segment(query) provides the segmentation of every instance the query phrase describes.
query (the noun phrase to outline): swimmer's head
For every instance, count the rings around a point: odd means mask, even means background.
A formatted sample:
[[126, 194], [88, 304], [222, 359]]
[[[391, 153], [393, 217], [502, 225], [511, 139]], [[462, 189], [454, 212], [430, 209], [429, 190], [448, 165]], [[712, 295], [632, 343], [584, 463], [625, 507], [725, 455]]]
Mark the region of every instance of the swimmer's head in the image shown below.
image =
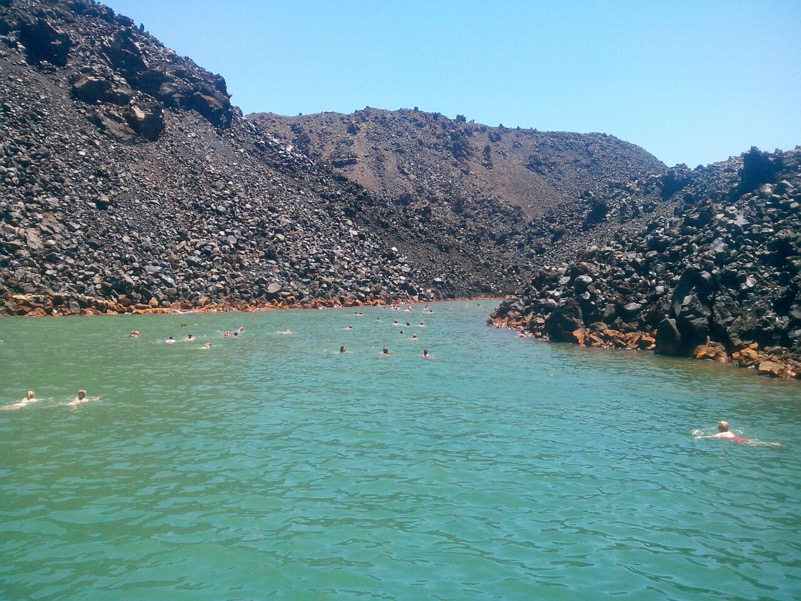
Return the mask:
[[82, 399], [83, 397], [84, 399], [86, 395], [86, 391], [82, 389], [78, 391], [78, 397]]
[[35, 394], [34, 391], [30, 390], [28, 391], [27, 392], [27, 399], [31, 399], [35, 398]]
[[346, 348], [344, 345], [340, 347], [340, 351], [338, 352], [342, 353], [344, 353], [346, 352]]
[[729, 422], [727, 421], [719, 421], [718, 424], [718, 428], [719, 432], [727, 432], [729, 429]]

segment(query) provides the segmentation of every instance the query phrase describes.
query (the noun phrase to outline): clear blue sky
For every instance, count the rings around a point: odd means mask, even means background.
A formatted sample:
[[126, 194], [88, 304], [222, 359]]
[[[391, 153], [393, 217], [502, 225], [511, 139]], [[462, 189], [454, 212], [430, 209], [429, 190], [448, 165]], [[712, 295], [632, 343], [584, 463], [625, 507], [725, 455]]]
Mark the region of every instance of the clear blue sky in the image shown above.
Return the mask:
[[268, 111], [286, 115], [330, 111], [349, 113], [367, 106], [389, 109], [414, 107], [491, 125], [582, 132], [604, 132], [639, 145], [670, 165], [685, 163], [692, 167], [736, 156], [755, 145], [764, 150], [791, 149], [801, 143], [801, 0], [725, 1], [712, 0], [566, 1], [458, 1], [150, 0], [108, 0], [105, 4], [140, 23], [167, 46], [226, 79], [233, 102], [246, 113]]

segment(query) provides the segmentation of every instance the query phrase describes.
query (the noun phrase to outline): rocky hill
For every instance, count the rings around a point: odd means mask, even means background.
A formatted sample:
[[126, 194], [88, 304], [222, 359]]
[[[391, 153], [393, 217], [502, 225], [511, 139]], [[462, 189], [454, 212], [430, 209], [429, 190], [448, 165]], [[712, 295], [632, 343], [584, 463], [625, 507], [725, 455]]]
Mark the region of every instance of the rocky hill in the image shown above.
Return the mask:
[[416, 110], [385, 111], [368, 107], [349, 115], [330, 113], [285, 117], [267, 113], [247, 116], [278, 139], [295, 147], [314, 160], [328, 164], [347, 179], [362, 186], [378, 199], [386, 214], [379, 223], [401, 238], [404, 251], [447, 281], [475, 280], [468, 291], [489, 293], [510, 292], [520, 288], [535, 267], [552, 258], [572, 256], [575, 239], [587, 236], [602, 241], [610, 233], [598, 225], [609, 222], [618, 227], [659, 208], [664, 202], [659, 185], [667, 167], [643, 149], [605, 134], [579, 134], [493, 127]]
[[289, 142], [313, 158], [330, 163], [346, 177], [383, 199], [399, 205], [425, 202], [450, 204], [457, 213], [475, 204], [491, 203], [501, 210], [519, 209], [524, 219], [528, 221], [541, 217], [550, 210], [587, 195], [608, 196], [612, 187], [650, 174], [666, 172], [665, 166], [643, 149], [605, 134], [583, 134], [491, 127], [467, 121], [459, 115], [454, 121], [439, 114], [410, 110], [387, 111], [368, 107], [349, 115], [330, 113], [285, 117], [267, 113], [248, 116], [282, 139]]
[[49, 1], [0, 2], [0, 312], [15, 314], [32, 312], [67, 313], [213, 304], [334, 304], [426, 296], [418, 271], [395, 247], [391, 237], [364, 227], [356, 218], [373, 202], [365, 192], [265, 134], [230, 105], [224, 78], [207, 72], [162, 45], [128, 19], [91, 0]]
[[[20, 0], [0, 3], [0, 57], [2, 106], [0, 272], [0, 312], [66, 312], [212, 304], [312, 304], [515, 292], [546, 255], [570, 252], [570, 228], [585, 231], [615, 215], [618, 202], [629, 202], [627, 188], [660, 176], [665, 167], [642, 150], [608, 136], [509, 131], [412, 111], [395, 113], [367, 110], [353, 116], [332, 118], [348, 137], [331, 148], [372, 145], [382, 152], [327, 151], [328, 130], [263, 115], [246, 120], [230, 103], [225, 81], [166, 48], [132, 21], [91, 0]], [[636, 192], [634, 204], [643, 205], [643, 196]], [[305, 129], [321, 144], [313, 147]]]
[[673, 215], [653, 219], [636, 236], [618, 236], [611, 244], [590, 247], [568, 265], [543, 269], [536, 275], [522, 297], [504, 302], [492, 317], [494, 324], [521, 328], [537, 336], [595, 346], [656, 349], [660, 353], [735, 362], [774, 375], [801, 376], [801, 149], [769, 154], [753, 149], [739, 158], [691, 171], [685, 168], [672, 170], [667, 177], [676, 202]]
[[[664, 166], [642, 150], [608, 136], [510, 131], [413, 111], [362, 111], [354, 116], [328, 117], [348, 138], [306, 120], [300, 124], [264, 115], [246, 119], [231, 104], [224, 79], [173, 53], [131, 20], [92, 0], [7, 0], [0, 3], [0, 93], [2, 104], [0, 155], [0, 311], [7, 313], [125, 310], [174, 306], [348, 303], [410, 298], [433, 298], [514, 292], [546, 257], [569, 257], [579, 234], [605, 239], [612, 230], [662, 206], [659, 188]], [[328, 153], [327, 139], [337, 149], [356, 139], [354, 150]]]

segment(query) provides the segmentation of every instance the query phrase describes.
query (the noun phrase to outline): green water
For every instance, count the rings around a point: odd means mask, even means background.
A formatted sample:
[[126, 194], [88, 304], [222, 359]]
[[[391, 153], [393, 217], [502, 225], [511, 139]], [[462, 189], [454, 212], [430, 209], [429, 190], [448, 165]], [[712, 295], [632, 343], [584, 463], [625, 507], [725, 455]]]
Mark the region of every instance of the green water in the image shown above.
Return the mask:
[[[801, 597], [801, 385], [768, 380], [726, 366], [540, 343], [485, 326], [490, 305], [436, 304], [432, 315], [365, 308], [362, 318], [351, 310], [233, 314], [0, 320], [0, 404], [13, 404], [34, 388], [40, 401], [15, 411], [0, 411], [0, 599], [158, 600], [321, 599], [589, 599], [616, 596], [634, 599], [792, 599]], [[720, 418], [749, 438], [783, 443], [781, 447], [751, 446], [719, 440], [692, 440], [694, 429], [711, 433]], [[66, 406], [80, 388], [101, 398], [72, 410]], [[168, 335], [183, 340], [190, 331], [197, 341], [163, 344]], [[222, 332], [244, 326], [243, 334], [224, 340]], [[427, 327], [393, 327], [392, 319], [417, 325], [422, 319]], [[126, 337], [133, 328], [142, 332], [139, 340]], [[420, 358], [425, 347], [437, 360]], [[378, 356], [385, 345], [392, 356]]]

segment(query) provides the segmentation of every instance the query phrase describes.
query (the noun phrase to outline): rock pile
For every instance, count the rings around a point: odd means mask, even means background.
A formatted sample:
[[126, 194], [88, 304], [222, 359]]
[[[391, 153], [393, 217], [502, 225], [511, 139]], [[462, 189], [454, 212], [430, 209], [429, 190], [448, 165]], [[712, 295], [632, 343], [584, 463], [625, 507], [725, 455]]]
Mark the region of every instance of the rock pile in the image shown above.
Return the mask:
[[598, 226], [607, 222], [621, 225], [665, 203], [655, 188], [650, 197], [641, 184], [664, 173], [667, 167], [643, 149], [604, 134], [582, 134], [489, 126], [414, 109], [382, 110], [368, 107], [349, 115], [330, 113], [286, 117], [267, 113], [248, 116], [280, 139], [298, 148], [315, 160], [327, 162], [339, 173], [368, 190], [382, 202], [380, 212], [373, 221], [374, 227], [396, 232], [403, 251], [455, 294], [517, 292], [547, 255], [570, 254], [574, 237], [591, 235], [605, 241], [608, 233]]
[[176, 56], [126, 18], [91, 0], [52, 1], [23, 0], [0, 4], [0, 235], [0, 314], [144, 311], [158, 308], [296, 306], [352, 304], [437, 296], [420, 283], [419, 271], [393, 244], [391, 237], [378, 235], [358, 220], [374, 201], [367, 194], [270, 136], [230, 107], [223, 80]]
[[678, 198], [674, 216], [654, 219], [634, 237], [619, 236], [611, 245], [590, 247], [569, 265], [540, 270], [522, 298], [505, 301], [491, 317], [491, 323], [521, 328], [539, 336], [591, 346], [649, 349], [665, 354], [728, 361], [774, 375], [801, 377], [801, 150], [768, 154], [753, 148], [741, 157], [692, 171], [681, 166], [665, 176], [662, 187]]

